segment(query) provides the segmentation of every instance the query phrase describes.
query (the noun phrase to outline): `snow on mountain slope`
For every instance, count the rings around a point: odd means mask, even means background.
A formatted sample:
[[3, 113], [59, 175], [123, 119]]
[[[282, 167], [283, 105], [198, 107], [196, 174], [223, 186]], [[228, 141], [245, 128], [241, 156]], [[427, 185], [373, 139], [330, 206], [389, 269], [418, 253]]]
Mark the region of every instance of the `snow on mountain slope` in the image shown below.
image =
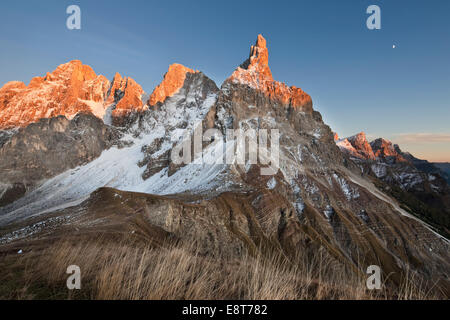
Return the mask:
[[270, 98], [279, 102], [284, 105], [288, 105], [299, 111], [306, 112], [312, 112], [312, 102], [311, 97], [300, 88], [293, 86], [289, 87], [282, 82], [274, 81], [269, 65], [269, 55], [266, 40], [262, 35], [258, 35], [255, 45], [251, 46], [250, 54], [248, 59], [238, 67], [227, 80], [237, 84], [244, 84], [263, 93]]
[[46, 181], [37, 188], [12, 204], [0, 209], [0, 224], [5, 224], [13, 220], [27, 217], [48, 211], [52, 208], [60, 208], [77, 204], [84, 200], [94, 191], [101, 187], [111, 187], [123, 190], [160, 194], [180, 193], [189, 190], [201, 189], [203, 184], [208, 184], [220, 174], [223, 168], [219, 166], [199, 166], [193, 164], [183, 167], [173, 175], [168, 177], [168, 167], [145, 181], [143, 175], [146, 169], [144, 165], [138, 165], [145, 157], [143, 150], [157, 140], [163, 140], [159, 149], [152, 153], [152, 157], [156, 158], [173, 147], [181, 138], [191, 134], [195, 125], [202, 121], [216, 100], [216, 94], [212, 93], [202, 99], [202, 93], [190, 86], [182, 89], [168, 99], [157, 109], [147, 111], [140, 120], [136, 121], [127, 134], [121, 139], [129, 146], [123, 148], [113, 147], [104, 151], [98, 158], [87, 164], [65, 172]]
[[[139, 192], [152, 194], [167, 195], [181, 194], [186, 192], [207, 198], [215, 196], [223, 192], [229, 191], [238, 183], [234, 183], [228, 169], [230, 167], [226, 164], [211, 164], [212, 161], [204, 161], [200, 163], [193, 162], [177, 170], [173, 175], [169, 176], [167, 167], [139, 184], [126, 186], [120, 186], [118, 189], [129, 191]], [[219, 150], [223, 148], [224, 144], [220, 142], [209, 146], [203, 150], [203, 157], [218, 160], [216, 155], [220, 153]], [[233, 142], [226, 145], [225, 154], [226, 149], [231, 150], [236, 146]]]

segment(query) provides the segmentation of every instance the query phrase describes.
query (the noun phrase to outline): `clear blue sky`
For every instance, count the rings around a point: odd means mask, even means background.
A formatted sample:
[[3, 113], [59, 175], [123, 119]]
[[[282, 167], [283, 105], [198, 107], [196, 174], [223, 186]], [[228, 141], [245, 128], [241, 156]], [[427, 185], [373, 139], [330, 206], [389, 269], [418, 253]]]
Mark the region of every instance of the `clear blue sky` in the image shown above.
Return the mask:
[[[391, 139], [419, 156], [438, 161], [450, 160], [450, 1], [446, 0], [369, 0], [249, 1], [219, 0], [183, 1], [48, 0], [44, 1], [0, 1], [0, 40], [0, 85], [12, 80], [28, 81], [35, 76], [40, 76], [69, 60], [78, 59], [93, 67], [97, 74], [103, 74], [109, 78], [116, 72], [132, 77], [149, 93], [159, 83], [169, 64], [177, 62], [202, 71], [220, 85], [248, 55], [249, 47], [261, 32], [268, 41], [270, 64], [275, 79], [301, 87], [313, 97], [315, 108], [321, 112], [326, 122], [343, 137], [363, 130], [371, 137], [383, 136]], [[82, 12], [82, 30], [72, 32], [66, 28], [66, 7], [72, 4], [80, 5]], [[366, 29], [366, 7], [374, 3], [381, 7], [382, 29], [374, 31]]]

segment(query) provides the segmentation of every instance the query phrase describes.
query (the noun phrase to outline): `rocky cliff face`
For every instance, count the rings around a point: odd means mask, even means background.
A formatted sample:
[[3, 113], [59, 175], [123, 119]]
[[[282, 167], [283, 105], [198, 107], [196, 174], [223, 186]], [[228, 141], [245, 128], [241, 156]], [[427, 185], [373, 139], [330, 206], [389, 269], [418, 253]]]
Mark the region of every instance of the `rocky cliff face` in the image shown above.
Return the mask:
[[102, 121], [91, 114], [80, 113], [71, 120], [61, 116], [48, 119], [43, 119], [24, 128], [20, 129], [7, 140], [0, 148], [0, 182], [0, 206], [10, 203], [24, 195], [26, 191], [32, 189], [39, 183], [67, 170], [89, 162], [98, 157], [104, 150], [109, 148], [113, 145], [118, 145], [121, 134], [118, 130], [105, 125]]
[[169, 68], [168, 72], [166, 73], [162, 82], [155, 89], [152, 93], [147, 103], [150, 106], [155, 106], [159, 103], [162, 104], [168, 98], [172, 96], [180, 90], [184, 86], [187, 74], [194, 74], [199, 72], [188, 68], [180, 64], [172, 64]]
[[[90, 112], [101, 119], [111, 114], [119, 117], [131, 111], [140, 111], [145, 107], [141, 99], [144, 92], [140, 86], [131, 78], [123, 78], [117, 73], [112, 82], [101, 75], [96, 75], [92, 68], [76, 60], [59, 66], [56, 70], [43, 77], [33, 78], [28, 86], [21, 82], [10, 82], [0, 89], [0, 130], [10, 129], [16, 127], [23, 127], [40, 119], [55, 117], [61, 115], [71, 119], [79, 112]], [[107, 108], [111, 108], [110, 113]]]

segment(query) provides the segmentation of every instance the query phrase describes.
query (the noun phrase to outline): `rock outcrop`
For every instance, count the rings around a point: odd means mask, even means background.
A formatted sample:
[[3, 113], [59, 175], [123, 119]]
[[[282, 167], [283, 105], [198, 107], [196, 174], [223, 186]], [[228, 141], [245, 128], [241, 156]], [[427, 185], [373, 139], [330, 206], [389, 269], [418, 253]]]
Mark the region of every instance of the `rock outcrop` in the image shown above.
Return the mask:
[[[338, 146], [346, 148], [348, 144], [344, 141], [347, 140], [354, 149], [349, 149], [353, 156], [363, 159], [375, 160], [376, 158], [371, 146], [368, 141], [364, 132], [360, 132], [360, 133], [342, 140], [341, 142], [338, 142]], [[353, 152], [356, 151], [356, 153]]]
[[166, 99], [172, 96], [180, 90], [183, 86], [185, 82], [186, 76], [187, 73], [194, 74], [199, 72], [188, 68], [180, 64], [175, 64], [169, 65], [169, 70], [164, 76], [163, 81], [156, 87], [151, 95], [147, 104], [150, 106], [154, 106], [159, 103], [163, 103]]
[[114, 105], [112, 115], [116, 117], [119, 117], [131, 112], [141, 112], [146, 109], [142, 100], [142, 97], [145, 93], [139, 84], [138, 84], [131, 78], [126, 77], [124, 78], [118, 73], [116, 73], [111, 84], [111, 87], [108, 91], [108, 96], [105, 101], [104, 106], [108, 107], [109, 106]]
[[64, 115], [48, 119], [42, 119], [25, 127], [21, 128], [4, 143], [0, 148], [0, 206], [5, 205], [23, 196], [25, 192], [35, 187], [38, 183], [65, 171], [87, 163], [98, 157], [104, 150], [109, 148], [113, 145], [119, 145], [119, 139], [122, 134], [114, 128], [106, 125], [90, 113], [79, 113], [70, 121]]
[[146, 168], [143, 174], [143, 178], [146, 179], [166, 168], [170, 168], [168, 174], [172, 175], [177, 166], [173, 165], [171, 161], [171, 153], [174, 146], [180, 137], [177, 137], [176, 132], [185, 131], [192, 133], [194, 126], [204, 118], [210, 110], [216, 99], [219, 89], [213, 81], [201, 72], [195, 71], [179, 64], [171, 65], [162, 82], [154, 91], [151, 96], [148, 103], [150, 106], [148, 110], [140, 115], [136, 122], [137, 122], [140, 131], [159, 132], [158, 138], [142, 148], [145, 157], [139, 162], [139, 166]]
[[405, 162], [406, 160], [396, 149], [392, 142], [389, 141], [382, 138], [378, 138], [370, 143], [370, 145], [373, 151], [376, 158], [384, 160], [386, 162], [394, 163], [399, 162]]
[[440, 192], [447, 188], [441, 182], [442, 172], [427, 161], [418, 159], [409, 153], [402, 151], [399, 146], [383, 138], [376, 139], [369, 143], [365, 134], [362, 132], [351, 137], [335, 140], [337, 145], [343, 153], [347, 155], [361, 166], [363, 172], [371, 172], [378, 178], [383, 180], [391, 184], [395, 184], [405, 190], [423, 192], [430, 189], [427, 185], [433, 181], [431, 189]]

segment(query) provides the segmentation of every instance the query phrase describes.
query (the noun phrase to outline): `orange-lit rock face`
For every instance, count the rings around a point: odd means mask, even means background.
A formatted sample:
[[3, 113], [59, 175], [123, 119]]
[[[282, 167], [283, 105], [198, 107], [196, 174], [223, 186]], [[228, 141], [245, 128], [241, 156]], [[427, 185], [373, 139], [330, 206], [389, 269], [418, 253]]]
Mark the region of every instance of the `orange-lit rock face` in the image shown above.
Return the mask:
[[294, 86], [289, 87], [283, 83], [274, 81], [268, 63], [268, 51], [265, 40], [262, 35], [259, 35], [256, 44], [251, 47], [249, 58], [239, 67], [234, 72], [228, 80], [237, 83], [245, 84], [255, 89], [262, 91], [270, 98], [300, 111], [308, 112], [312, 112], [312, 101], [310, 96], [301, 89]]
[[339, 137], [337, 133], [334, 133], [334, 141], [338, 141], [339, 139]]
[[26, 86], [23, 82], [22, 82], [15, 81], [11, 82], [8, 82], [5, 86], [0, 89], [0, 113], [4, 110], [13, 98], [20, 92], [27, 87]]
[[389, 141], [382, 138], [380, 138], [371, 142], [371, 146], [376, 157], [379, 158], [392, 158], [399, 162], [406, 162], [407, 160], [401, 155], [396, 151], [392, 143], [392, 142]]
[[112, 89], [110, 81], [101, 75], [97, 76], [90, 66], [85, 65], [76, 60], [59, 66], [53, 73], [47, 73], [45, 77], [39, 77], [33, 78], [28, 86], [21, 82], [10, 82], [0, 89], [0, 129], [25, 126], [42, 118], [48, 118], [63, 115], [70, 119], [80, 112], [91, 112], [98, 117], [102, 118], [107, 108], [113, 103], [117, 102], [117, 112], [134, 109], [139, 110], [144, 106], [141, 100], [142, 88], [131, 79], [125, 79], [125, 84], [120, 87], [125, 91], [122, 96], [126, 100], [114, 100], [116, 91]]
[[186, 78], [186, 73], [196, 73], [198, 72], [179, 64], [172, 64], [169, 68], [168, 72], [165, 75], [163, 80], [154, 90], [149, 99], [148, 104], [150, 106], [154, 106], [158, 103], [162, 103], [169, 97], [170, 97], [180, 90], [183, 86]]
[[127, 78], [126, 83], [125, 91], [123, 96], [117, 104], [116, 108], [113, 112], [113, 115], [120, 116], [132, 111], [141, 111], [146, 108], [143, 103], [141, 98], [144, 93], [142, 87], [138, 84], [131, 78]]
[[364, 132], [345, 139], [341, 139], [337, 138], [337, 133], [335, 136], [335, 140], [338, 147], [342, 150], [354, 157], [365, 160], [379, 160], [388, 161], [389, 163], [402, 162], [408, 162], [396, 149], [393, 144], [389, 141], [382, 138], [379, 138], [369, 143]]
[[106, 105], [110, 105], [114, 103], [115, 101], [115, 93], [120, 94], [118, 90], [122, 91], [123, 92], [126, 86], [126, 82], [119, 73], [116, 73], [111, 83], [109, 91], [110, 91], [106, 100]]
[[112, 82], [110, 92], [105, 102], [105, 106], [109, 106], [114, 103], [116, 103], [116, 106], [112, 114], [114, 116], [121, 116], [128, 113], [132, 111], [141, 111], [145, 108], [141, 98], [144, 93], [143, 89], [133, 79], [129, 78], [122, 78], [120, 74], [116, 73]]
[[361, 158], [373, 160], [376, 158], [374, 154], [371, 146], [368, 141], [364, 132], [362, 132], [354, 136], [347, 138], [347, 139], [350, 143], [355, 149]]

